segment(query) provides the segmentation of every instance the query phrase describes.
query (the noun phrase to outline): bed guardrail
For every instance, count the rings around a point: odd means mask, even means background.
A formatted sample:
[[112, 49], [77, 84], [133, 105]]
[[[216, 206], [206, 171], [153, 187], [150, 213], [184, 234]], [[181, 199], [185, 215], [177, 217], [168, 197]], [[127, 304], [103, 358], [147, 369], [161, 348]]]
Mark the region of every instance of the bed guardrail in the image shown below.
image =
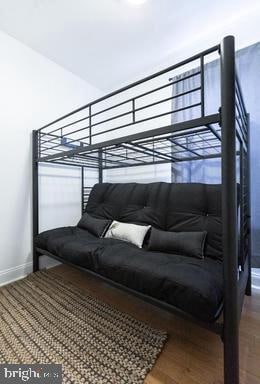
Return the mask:
[[[215, 46], [143, 79], [111, 93], [69, 113], [44, 126], [38, 130], [38, 161], [47, 161], [59, 163], [69, 163], [73, 165], [98, 166], [97, 151], [83, 151], [89, 147], [100, 142], [104, 143], [114, 137], [127, 137], [129, 133], [137, 134], [144, 131], [163, 127], [171, 124], [172, 116], [191, 111], [195, 119], [202, 119], [200, 124], [205, 126], [205, 73], [205, 64], [214, 54], [218, 56], [219, 45]], [[165, 160], [169, 159], [171, 148], [170, 143], [166, 141], [160, 142], [158, 138], [151, 144], [146, 144], [144, 149], [140, 152], [140, 148], [133, 149], [118, 147], [116, 155], [108, 149], [104, 150], [104, 166], [109, 167], [126, 164], [152, 162], [150, 150], [151, 145], [158, 147], [158, 159]], [[214, 137], [210, 139], [216, 139], [217, 129], [209, 124], [204, 132], [199, 132], [201, 139], [205, 133], [205, 140], [209, 140], [212, 133]], [[173, 75], [186, 71], [189, 67], [198, 69], [178, 79], [168, 78]], [[185, 148], [178, 146], [178, 151], [185, 159], [189, 155], [198, 156], [191, 152]], [[180, 82], [182, 90], [173, 95], [172, 87]], [[172, 104], [174, 100], [182, 100], [180, 108], [173, 108]], [[194, 143], [194, 148], [199, 148], [199, 144]], [[190, 81], [196, 77], [195, 85]], [[184, 120], [190, 120], [180, 118], [180, 123]], [[217, 123], [213, 118], [212, 124]], [[185, 100], [188, 95], [190, 100]], [[215, 120], [218, 120], [216, 112]], [[213, 149], [213, 154], [217, 152]], [[206, 120], [210, 123], [210, 119]]]

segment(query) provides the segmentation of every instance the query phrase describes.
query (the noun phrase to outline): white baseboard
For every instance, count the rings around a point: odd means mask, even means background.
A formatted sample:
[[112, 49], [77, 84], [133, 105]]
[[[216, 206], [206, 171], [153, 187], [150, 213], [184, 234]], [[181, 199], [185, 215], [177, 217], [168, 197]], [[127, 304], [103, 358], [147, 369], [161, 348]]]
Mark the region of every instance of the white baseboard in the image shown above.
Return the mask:
[[18, 280], [24, 277], [30, 273], [32, 272], [32, 262], [28, 262], [21, 265], [0, 271], [0, 286], [2, 286], [12, 282], [16, 280]]
[[[32, 272], [33, 268], [33, 264], [32, 262], [28, 262], [21, 265], [0, 271], [0, 286], [2, 286], [25, 277], [26, 276]], [[50, 258], [46, 256], [42, 256], [40, 259], [40, 269], [45, 269], [51, 268], [60, 264], [62, 264], [57, 261]]]

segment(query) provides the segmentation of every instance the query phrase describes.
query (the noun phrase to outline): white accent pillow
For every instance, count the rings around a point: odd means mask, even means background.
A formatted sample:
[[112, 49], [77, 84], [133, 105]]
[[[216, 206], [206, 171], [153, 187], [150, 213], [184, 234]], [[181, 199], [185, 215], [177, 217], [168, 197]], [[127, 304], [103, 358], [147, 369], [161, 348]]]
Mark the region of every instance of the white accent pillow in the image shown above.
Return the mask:
[[151, 227], [150, 225], [146, 226], [139, 225], [119, 222], [115, 220], [114, 220], [109, 227], [105, 235], [105, 238], [111, 238], [118, 239], [124, 241], [129, 242], [135, 245], [140, 248], [142, 248], [143, 242], [146, 235], [148, 231]]

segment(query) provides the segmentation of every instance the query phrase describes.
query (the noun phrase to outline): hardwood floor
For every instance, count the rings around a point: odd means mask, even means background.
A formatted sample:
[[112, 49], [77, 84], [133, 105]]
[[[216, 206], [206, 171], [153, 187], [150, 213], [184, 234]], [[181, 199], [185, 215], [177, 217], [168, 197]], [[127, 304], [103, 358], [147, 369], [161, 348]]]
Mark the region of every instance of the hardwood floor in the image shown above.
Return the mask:
[[[64, 265], [54, 267], [55, 272], [82, 289], [91, 293], [100, 299], [114, 306], [120, 310], [129, 313], [138, 319], [148, 323], [152, 326], [167, 330], [169, 338], [153, 369], [145, 380], [145, 384], [223, 384], [223, 358], [222, 343], [219, 337], [191, 323], [159, 309], [111, 286], [78, 270]], [[260, 287], [253, 289], [253, 297], [245, 297], [245, 299], [240, 328], [240, 377], [241, 384], [260, 384]]]

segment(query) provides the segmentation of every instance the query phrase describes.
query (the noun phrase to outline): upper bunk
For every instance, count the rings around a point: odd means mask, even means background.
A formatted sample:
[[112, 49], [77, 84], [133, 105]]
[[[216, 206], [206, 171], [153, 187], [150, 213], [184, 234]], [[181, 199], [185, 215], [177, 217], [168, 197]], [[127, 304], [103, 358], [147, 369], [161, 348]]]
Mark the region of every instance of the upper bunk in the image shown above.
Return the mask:
[[229, 61], [224, 56], [222, 43], [197, 54], [189, 58], [113, 92], [67, 114], [46, 125], [35, 132], [34, 137], [37, 149], [34, 161], [68, 165], [107, 169], [164, 163], [207, 159], [221, 157], [221, 111], [223, 107], [223, 71], [234, 77], [235, 106], [228, 105], [228, 100], [225, 108], [235, 108], [236, 114], [236, 125], [237, 147], [238, 154], [242, 147], [247, 152], [248, 134], [248, 118], [236, 69], [229, 65]]

